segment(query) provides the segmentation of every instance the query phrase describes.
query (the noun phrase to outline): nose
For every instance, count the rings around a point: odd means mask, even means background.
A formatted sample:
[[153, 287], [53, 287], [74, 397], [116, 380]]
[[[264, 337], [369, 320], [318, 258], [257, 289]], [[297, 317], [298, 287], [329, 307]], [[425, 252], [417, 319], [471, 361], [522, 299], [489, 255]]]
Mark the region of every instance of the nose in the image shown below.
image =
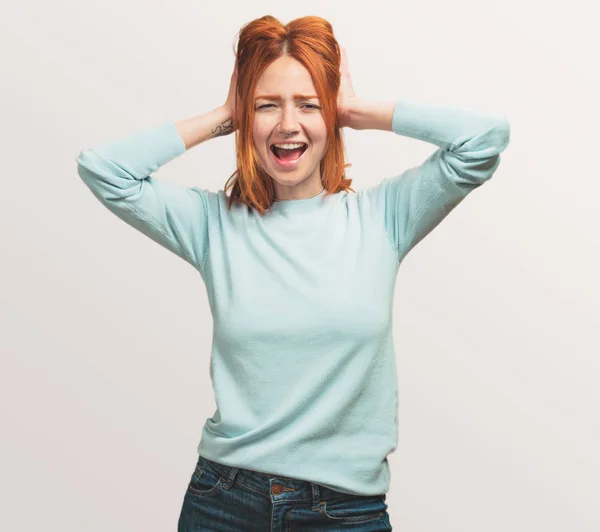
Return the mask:
[[284, 108], [280, 125], [280, 131], [287, 135], [291, 135], [300, 131], [300, 127], [295, 107], [292, 104], [292, 107], [288, 106]]

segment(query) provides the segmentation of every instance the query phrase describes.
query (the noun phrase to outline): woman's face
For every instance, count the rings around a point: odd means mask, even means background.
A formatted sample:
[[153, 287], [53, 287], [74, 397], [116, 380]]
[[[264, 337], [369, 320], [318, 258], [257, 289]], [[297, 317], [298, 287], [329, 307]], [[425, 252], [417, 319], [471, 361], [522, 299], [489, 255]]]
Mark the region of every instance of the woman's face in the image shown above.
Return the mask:
[[[260, 163], [265, 171], [275, 180], [276, 198], [291, 198], [321, 191], [320, 162], [324, 155], [327, 147], [326, 127], [314, 86], [309, 72], [300, 62], [289, 56], [283, 55], [268, 66], [257, 83], [254, 101], [255, 115], [253, 125], [253, 139]], [[274, 143], [291, 142], [307, 143], [307, 147], [297, 162], [289, 161], [279, 161], [271, 149]]]

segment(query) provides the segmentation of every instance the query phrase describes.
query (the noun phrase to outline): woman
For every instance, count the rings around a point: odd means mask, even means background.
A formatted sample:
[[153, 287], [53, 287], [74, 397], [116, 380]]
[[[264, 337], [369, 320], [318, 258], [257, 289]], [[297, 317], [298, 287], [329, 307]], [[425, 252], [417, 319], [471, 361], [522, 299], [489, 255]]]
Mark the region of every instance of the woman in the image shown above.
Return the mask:
[[[230, 530], [253, 531], [392, 530], [385, 501], [391, 478], [387, 456], [397, 448], [397, 379], [392, 332], [392, 304], [397, 271], [404, 257], [470, 192], [491, 178], [509, 141], [509, 123], [502, 117], [404, 100], [388, 103], [368, 102], [355, 97], [345, 58], [327, 21], [309, 16], [284, 25], [269, 15], [245, 24], [240, 33], [235, 66], [226, 103], [205, 115], [157, 126], [80, 153], [77, 159], [79, 175], [101, 202], [120, 218], [196, 267], [206, 285], [213, 321], [211, 376], [218, 410], [204, 424], [196, 465], [186, 492], [179, 521], [179, 531]], [[345, 174], [342, 128], [385, 130], [435, 144], [440, 148], [420, 165], [356, 193]], [[149, 175], [191, 147], [235, 131], [237, 168], [226, 184], [232, 194], [171, 185]]]

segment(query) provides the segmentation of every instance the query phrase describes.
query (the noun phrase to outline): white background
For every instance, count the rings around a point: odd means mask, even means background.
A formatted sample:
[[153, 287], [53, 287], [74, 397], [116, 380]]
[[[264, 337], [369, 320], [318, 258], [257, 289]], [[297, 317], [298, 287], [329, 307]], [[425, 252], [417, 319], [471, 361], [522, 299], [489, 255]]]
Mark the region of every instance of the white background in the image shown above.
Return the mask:
[[[3, 2], [0, 19], [2, 152], [0, 319], [0, 471], [0, 529], [7, 531], [174, 531], [204, 422], [215, 410], [209, 372], [212, 323], [206, 292], [196, 270], [124, 223], [99, 204], [77, 175], [75, 160], [80, 151], [147, 127], [208, 112], [225, 101], [233, 67], [235, 34], [248, 21], [270, 13], [284, 22], [309, 14], [329, 19], [340, 44], [346, 48], [356, 95], [364, 99], [388, 101], [404, 98], [466, 107], [508, 116], [512, 139], [492, 180], [474, 192], [407, 256], [400, 269], [395, 297], [394, 330], [399, 385], [399, 445], [389, 458], [393, 477], [387, 499], [393, 529], [405, 532], [576, 532], [599, 531], [600, 425], [599, 199], [598, 122], [597, 14], [581, 0], [553, 5], [543, 1], [365, 2], [177, 2], [132, 0]], [[423, 162], [436, 146], [386, 132], [344, 130], [355, 191]], [[157, 178], [218, 191], [235, 168], [233, 134], [202, 144], [159, 169]]]

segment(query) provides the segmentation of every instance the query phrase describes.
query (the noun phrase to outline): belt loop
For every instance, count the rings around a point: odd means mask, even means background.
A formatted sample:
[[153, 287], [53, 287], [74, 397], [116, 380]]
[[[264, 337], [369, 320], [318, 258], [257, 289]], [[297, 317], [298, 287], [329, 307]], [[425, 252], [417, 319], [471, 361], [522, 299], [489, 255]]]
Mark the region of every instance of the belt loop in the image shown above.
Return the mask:
[[320, 508], [321, 503], [320, 500], [320, 492], [319, 485], [316, 483], [311, 483], [312, 493], [312, 504], [313, 502], [312, 509], [314, 511], [318, 511]]
[[230, 467], [229, 476], [228, 474], [227, 480], [223, 483], [222, 487], [227, 490], [231, 489], [233, 486], [234, 481], [239, 471], [239, 467]]

